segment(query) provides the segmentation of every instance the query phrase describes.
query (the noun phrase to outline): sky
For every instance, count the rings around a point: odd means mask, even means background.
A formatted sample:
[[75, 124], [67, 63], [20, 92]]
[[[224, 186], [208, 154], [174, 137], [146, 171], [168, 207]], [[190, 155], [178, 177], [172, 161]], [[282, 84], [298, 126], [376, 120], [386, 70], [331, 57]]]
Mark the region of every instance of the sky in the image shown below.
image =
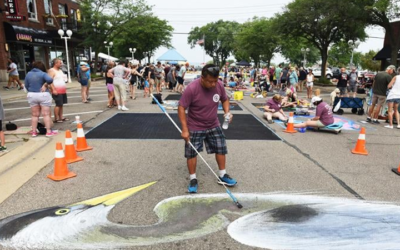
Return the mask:
[[[282, 12], [284, 7], [294, 0], [248, 0], [244, 1], [232, 0], [202, 0], [198, 1], [182, 0], [173, 0], [169, 1], [161, 0], [147, 0], [147, 4], [153, 6], [153, 13], [161, 19], [167, 20], [174, 29], [171, 43], [174, 48], [193, 65], [198, 65], [203, 62], [204, 52], [202, 48], [198, 45], [191, 49], [187, 42], [188, 34], [175, 34], [178, 33], [188, 33], [196, 26], [200, 27], [210, 22], [214, 22], [221, 19], [229, 21], [235, 21], [242, 23], [255, 16], [271, 18], [277, 13]], [[384, 29], [377, 27], [375, 28], [367, 28], [367, 34], [372, 37], [361, 43], [355, 51], [366, 53], [370, 50], [379, 50], [383, 47]], [[154, 61], [169, 49], [165, 47], [161, 47], [156, 51], [152, 60]], [[276, 54], [272, 60], [272, 63], [279, 63], [286, 60], [280, 54]], [[205, 59], [206, 62], [213, 59], [206, 54]]]

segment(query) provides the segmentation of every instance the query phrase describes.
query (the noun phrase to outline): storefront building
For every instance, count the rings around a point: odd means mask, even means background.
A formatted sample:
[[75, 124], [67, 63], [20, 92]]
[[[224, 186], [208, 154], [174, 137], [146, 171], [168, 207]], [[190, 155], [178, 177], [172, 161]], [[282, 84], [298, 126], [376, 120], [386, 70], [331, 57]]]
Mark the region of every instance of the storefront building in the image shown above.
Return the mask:
[[43, 61], [47, 67], [51, 67], [51, 60], [57, 57], [61, 58], [66, 65], [65, 41], [60, 36], [57, 31], [61, 29], [65, 31], [69, 29], [74, 33], [68, 41], [68, 50], [71, 75], [75, 75], [74, 70], [79, 61], [79, 57], [84, 54], [84, 49], [78, 47], [82, 40], [78, 32], [80, 21], [80, 16], [79, 5], [76, 1], [70, 0], [0, 0], [0, 82], [8, 80], [7, 68], [8, 66], [8, 58], [14, 58], [17, 62], [20, 78], [23, 80], [26, 74], [31, 68], [32, 61]]
[[[383, 48], [377, 53], [373, 59], [376, 60], [380, 60], [381, 62], [381, 70], [385, 70], [387, 66], [391, 65], [391, 55], [392, 49], [389, 40], [389, 36], [386, 32], [384, 40], [383, 47]], [[399, 40], [400, 38], [400, 21], [396, 21], [391, 23], [392, 28], [395, 38], [396, 36]], [[397, 62], [396, 65], [400, 65], [399, 60], [400, 62], [400, 50], [396, 53], [398, 54], [397, 58]]]

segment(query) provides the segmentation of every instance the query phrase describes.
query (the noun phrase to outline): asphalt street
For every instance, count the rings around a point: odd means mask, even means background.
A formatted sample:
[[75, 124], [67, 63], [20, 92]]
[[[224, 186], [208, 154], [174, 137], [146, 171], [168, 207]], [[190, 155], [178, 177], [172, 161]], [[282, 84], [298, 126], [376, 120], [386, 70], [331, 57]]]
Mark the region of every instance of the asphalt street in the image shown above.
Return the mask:
[[[252, 114], [260, 119], [268, 129], [272, 130], [283, 140], [279, 141], [242, 141], [228, 140], [227, 172], [238, 181], [238, 185], [230, 190], [235, 194], [261, 193], [308, 194], [323, 196], [346, 198], [353, 200], [378, 201], [399, 204], [400, 197], [397, 193], [400, 189], [400, 177], [391, 172], [391, 168], [398, 168], [400, 161], [400, 129], [389, 130], [380, 125], [367, 125], [366, 146], [369, 156], [355, 155], [350, 152], [355, 145], [358, 137], [358, 131], [344, 130], [339, 134], [308, 131], [304, 133], [286, 134], [278, 123], [268, 124], [262, 117], [262, 112], [251, 104], [255, 102], [263, 103], [266, 99], [253, 99], [246, 95], [240, 104], [244, 111], [232, 111], [233, 115], [238, 114]], [[157, 181], [154, 185], [145, 189], [117, 204], [108, 215], [109, 221], [124, 225], [153, 225], [159, 223], [159, 218], [153, 210], [157, 204], [165, 199], [187, 195], [188, 174], [183, 153], [184, 142], [180, 140], [134, 140], [90, 139], [87, 143], [95, 149], [78, 154], [85, 160], [68, 166], [78, 177], [59, 182], [54, 182], [45, 177], [53, 171], [53, 162], [46, 164], [30, 179], [0, 204], [0, 219], [20, 213], [37, 209], [70, 204], [147, 183]], [[79, 88], [68, 89], [69, 104], [65, 106], [64, 115], [72, 120], [68, 122], [54, 124], [55, 128], [61, 131], [68, 129], [75, 130], [76, 125], [71, 123], [76, 115], [80, 115], [86, 132], [102, 123], [120, 111], [107, 108], [107, 93], [103, 82], [93, 84], [90, 96], [93, 100], [90, 104], [81, 104]], [[213, 233], [174, 241], [124, 247], [130, 249], [255, 249], [232, 239], [225, 228]], [[3, 102], [7, 119], [14, 121], [20, 126], [30, 126], [30, 110], [25, 98], [21, 97]], [[211, 172], [199, 159], [198, 164], [199, 194], [226, 194]], [[150, 98], [142, 98], [142, 92], [138, 91], [136, 100], [128, 100], [129, 113], [161, 113], [160, 109], [155, 105], [150, 104]], [[343, 117], [353, 120], [358, 124], [366, 117], [351, 114], [347, 109]], [[217, 169], [214, 156], [202, 153], [206, 160], [215, 170]], [[227, 213], [226, 217], [231, 222], [239, 217], [236, 213]], [[322, 88], [323, 97], [328, 95], [332, 88]], [[54, 155], [54, 151], [48, 151], [39, 153]], [[229, 210], [237, 212], [230, 202]], [[182, 216], [196, 216], [196, 214], [182, 214]], [[164, 90], [163, 97], [171, 93]], [[114, 248], [112, 244], [107, 249]], [[172, 114], [177, 111], [169, 110]]]

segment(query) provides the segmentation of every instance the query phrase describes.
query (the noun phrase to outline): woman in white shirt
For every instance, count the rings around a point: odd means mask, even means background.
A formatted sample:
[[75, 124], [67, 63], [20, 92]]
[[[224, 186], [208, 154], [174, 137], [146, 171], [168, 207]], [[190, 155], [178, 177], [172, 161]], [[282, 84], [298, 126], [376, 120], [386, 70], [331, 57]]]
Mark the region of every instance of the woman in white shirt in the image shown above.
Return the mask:
[[[399, 109], [400, 97], [400, 75], [397, 75], [392, 79], [387, 88], [391, 90], [390, 91], [387, 97], [387, 98], [389, 125], [384, 126], [387, 128], [393, 129], [393, 112], [394, 112], [397, 123], [397, 128], [400, 129], [399, 114], [398, 107]], [[397, 70], [398, 73], [400, 73], [400, 66]]]
[[312, 93], [314, 78], [314, 76], [312, 72], [312, 69], [309, 69], [309, 71], [306, 77], [307, 96], [308, 99], [311, 99], [312, 97]]

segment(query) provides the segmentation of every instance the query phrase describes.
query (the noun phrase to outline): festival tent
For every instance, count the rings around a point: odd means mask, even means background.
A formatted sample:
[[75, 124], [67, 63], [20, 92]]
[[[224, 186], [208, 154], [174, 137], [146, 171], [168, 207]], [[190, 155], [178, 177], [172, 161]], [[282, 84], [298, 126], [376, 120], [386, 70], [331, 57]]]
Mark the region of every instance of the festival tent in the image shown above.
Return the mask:
[[244, 60], [243, 60], [239, 62], [235, 65], [240, 66], [251, 66], [251, 64]]
[[186, 62], [187, 60], [174, 49], [170, 49], [165, 53], [160, 57], [156, 59], [158, 60], [156, 61], [182, 61]]

